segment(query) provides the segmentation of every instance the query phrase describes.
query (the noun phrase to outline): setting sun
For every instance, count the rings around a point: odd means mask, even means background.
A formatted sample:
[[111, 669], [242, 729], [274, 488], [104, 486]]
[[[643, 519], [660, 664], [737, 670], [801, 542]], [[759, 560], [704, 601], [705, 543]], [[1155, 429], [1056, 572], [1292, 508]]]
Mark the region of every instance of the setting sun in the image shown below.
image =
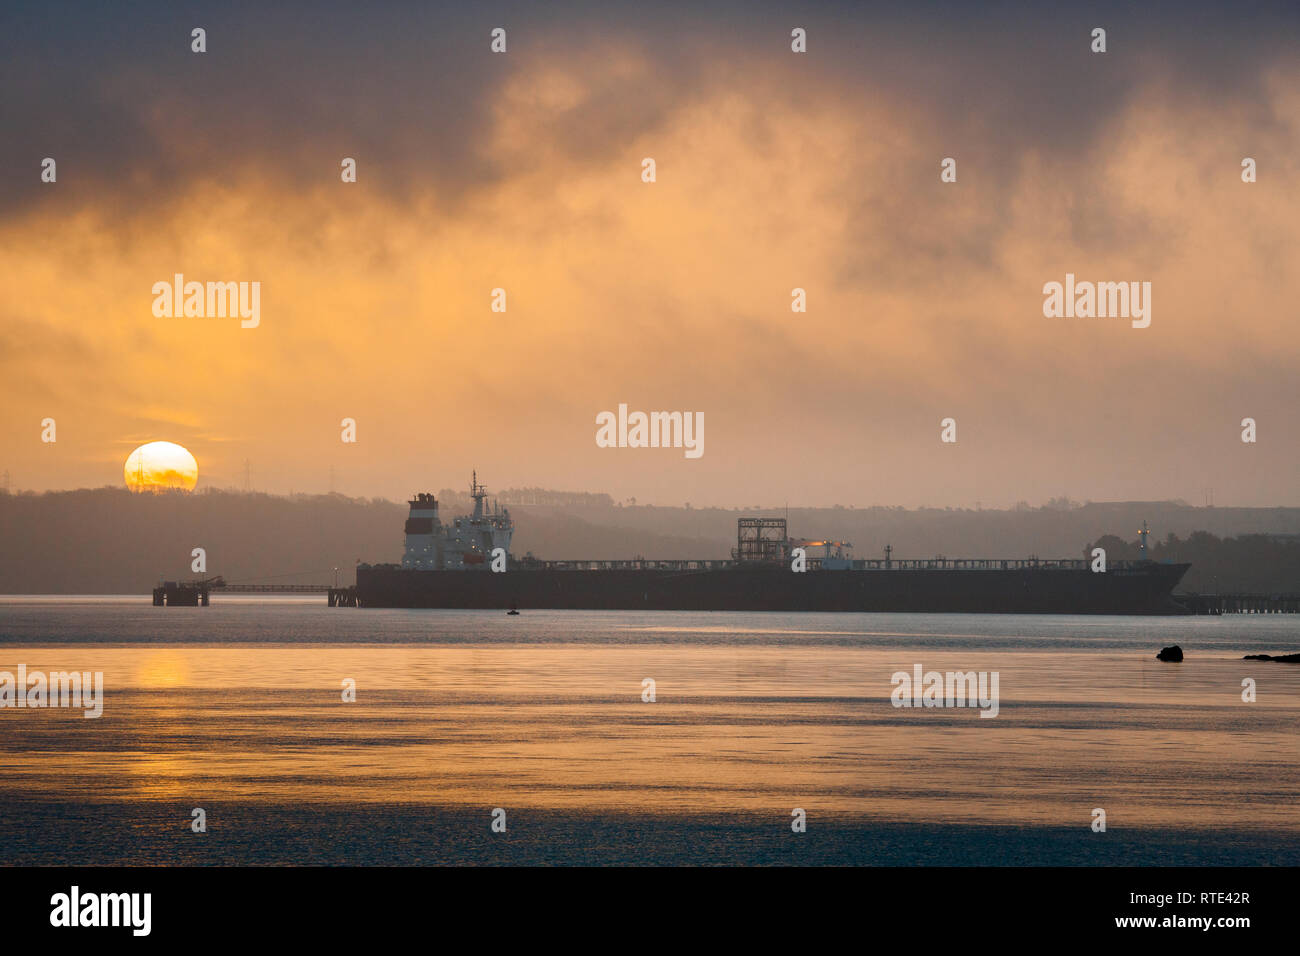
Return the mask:
[[128, 456], [124, 468], [125, 481], [130, 490], [137, 493], [173, 490], [192, 491], [196, 485], [198, 477], [197, 461], [188, 450], [174, 442], [156, 441], [139, 446]]

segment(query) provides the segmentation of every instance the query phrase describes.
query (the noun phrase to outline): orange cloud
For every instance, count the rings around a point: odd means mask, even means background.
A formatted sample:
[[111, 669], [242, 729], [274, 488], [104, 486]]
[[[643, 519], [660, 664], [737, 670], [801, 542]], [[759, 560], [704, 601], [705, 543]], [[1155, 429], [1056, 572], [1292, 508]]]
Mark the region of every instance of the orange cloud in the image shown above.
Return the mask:
[[[1002, 164], [987, 164], [1001, 131], [950, 125], [903, 89], [852, 88], [747, 54], [700, 66], [688, 86], [658, 83], [658, 61], [630, 43], [528, 57], [496, 86], [478, 152], [495, 177], [466, 190], [411, 178], [392, 190], [382, 155], [358, 155], [359, 183], [301, 182], [226, 138], [222, 163], [136, 210], [111, 199], [70, 210], [51, 199], [0, 221], [4, 420], [0, 435], [17, 484], [43, 488], [117, 482], [121, 443], [167, 437], [193, 450], [206, 483], [237, 484], [249, 457], [264, 489], [324, 490], [331, 467], [343, 492], [390, 495], [454, 484], [474, 465], [495, 484], [602, 490], [643, 501], [990, 504], [1068, 493], [1077, 498], [1195, 498], [1210, 484], [1224, 503], [1297, 503], [1295, 276], [1297, 73], [1273, 70], [1263, 79], [1270, 125], [1199, 103], [1153, 75], [1075, 153], [1029, 142]], [[596, 449], [595, 414], [618, 405], [705, 412], [706, 456]], [[1044, 319], [1041, 287], [1065, 275], [1153, 283], [1152, 328], [1103, 319]], [[262, 325], [243, 331], [237, 319], [153, 318], [151, 285], [180, 271], [189, 279], [262, 282]], [[197, 121], [179, 126], [175, 162], [199, 161], [212, 139]], [[1261, 421], [1261, 444], [1242, 446], [1235, 423], [1248, 414]], [[58, 446], [41, 446], [37, 424], [46, 415], [59, 419]], [[185, 111], [162, 99], [153, 119], [171, 129]], [[940, 418], [958, 419], [958, 445], [938, 443]], [[958, 158], [958, 183], [940, 184], [939, 159]], [[1241, 156], [1260, 161], [1260, 182], [1240, 182]], [[358, 420], [358, 444], [340, 443], [341, 418]], [[792, 288], [807, 290], [808, 313], [790, 312]], [[658, 182], [641, 183], [641, 159], [656, 159]], [[506, 289], [508, 311], [489, 311], [492, 289]], [[642, 124], [625, 123], [623, 103], [634, 96]], [[337, 170], [338, 150], [320, 149], [320, 166]]]

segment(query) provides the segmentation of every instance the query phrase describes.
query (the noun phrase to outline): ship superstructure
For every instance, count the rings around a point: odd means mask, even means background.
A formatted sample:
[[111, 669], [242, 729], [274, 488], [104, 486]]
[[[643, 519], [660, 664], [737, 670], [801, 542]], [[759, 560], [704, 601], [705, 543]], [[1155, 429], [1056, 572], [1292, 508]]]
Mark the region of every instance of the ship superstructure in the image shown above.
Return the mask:
[[440, 521], [438, 500], [433, 494], [421, 493], [409, 501], [410, 510], [405, 527], [405, 544], [401, 568], [409, 570], [486, 570], [496, 548], [508, 556], [514, 527], [508, 509], [501, 509], [495, 501], [490, 508], [484, 504], [489, 492], [478, 482], [474, 471], [469, 494], [474, 502], [473, 514], [456, 518], [446, 526]]

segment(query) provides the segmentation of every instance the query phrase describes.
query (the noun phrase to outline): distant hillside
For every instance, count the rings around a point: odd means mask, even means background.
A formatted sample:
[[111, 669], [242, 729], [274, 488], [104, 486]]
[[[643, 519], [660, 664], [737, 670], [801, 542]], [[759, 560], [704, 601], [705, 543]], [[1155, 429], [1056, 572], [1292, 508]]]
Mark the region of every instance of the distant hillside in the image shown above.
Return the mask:
[[335, 566], [349, 574], [358, 557], [394, 559], [400, 557], [404, 508], [389, 502], [326, 496], [282, 496], [218, 492], [189, 495], [132, 495], [123, 489], [102, 489], [0, 496], [0, 591], [7, 593], [146, 593], [161, 578], [191, 578], [191, 549], [206, 548], [208, 574], [223, 574], [228, 580], [273, 583], [329, 583]]
[[[333, 495], [288, 497], [224, 491], [187, 495], [135, 496], [115, 487], [67, 492], [0, 494], [0, 593], [145, 593], [160, 577], [189, 578], [192, 548], [206, 548], [209, 574], [221, 574], [233, 582], [329, 583], [335, 567], [349, 584], [358, 559], [374, 563], [400, 560], [406, 504]], [[1111, 534], [1105, 545], [1113, 559], [1136, 551], [1136, 531], [1144, 519], [1152, 526], [1156, 559], [1191, 560], [1195, 566], [1183, 586], [1189, 590], [1223, 590], [1300, 591], [1300, 542], [1258, 536], [1300, 533], [1300, 509], [1195, 508], [1174, 502], [1126, 502], [1002, 510], [790, 508], [791, 535], [852, 541], [858, 557], [875, 557], [892, 543], [895, 557], [1083, 557], [1088, 546]], [[549, 558], [724, 558], [734, 544], [736, 517], [770, 511], [619, 506], [603, 495], [525, 489], [502, 494], [503, 499], [538, 503], [508, 505], [517, 523], [513, 552]], [[439, 495], [445, 518], [466, 512], [471, 504], [463, 492], [447, 490]]]

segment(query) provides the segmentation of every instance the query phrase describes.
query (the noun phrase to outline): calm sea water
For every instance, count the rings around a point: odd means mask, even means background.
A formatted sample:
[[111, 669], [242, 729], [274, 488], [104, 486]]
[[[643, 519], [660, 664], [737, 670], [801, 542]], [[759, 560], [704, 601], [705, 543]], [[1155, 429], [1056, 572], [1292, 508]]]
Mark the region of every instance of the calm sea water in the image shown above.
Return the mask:
[[[711, 613], [400, 611], [326, 608], [322, 597], [295, 599], [217, 596], [210, 608], [153, 608], [146, 597], [0, 597], [0, 671], [103, 671], [104, 716], [88, 721], [77, 711], [0, 709], [0, 843], [5, 863], [799, 863], [928, 864], [1219, 863], [1300, 865], [1300, 666], [1241, 661], [1243, 654], [1300, 652], [1300, 616], [1196, 618]], [[900, 709], [890, 703], [891, 675], [919, 664], [927, 671], [998, 671], [1000, 704], [994, 720], [973, 709]], [[1155, 651], [1176, 642], [1188, 655], [1180, 666], [1155, 661]], [[189, 830], [196, 806], [207, 810], [208, 833]], [[507, 811], [504, 835], [488, 829], [495, 807]], [[795, 807], [807, 812], [807, 833], [790, 830]], [[1105, 808], [1107, 832], [1092, 832], [1093, 808]], [[1256, 702], [1242, 702], [1244, 678], [1256, 681]], [[343, 681], [356, 681], [356, 702], [342, 701]], [[641, 699], [646, 678], [655, 681], [655, 702]]]

